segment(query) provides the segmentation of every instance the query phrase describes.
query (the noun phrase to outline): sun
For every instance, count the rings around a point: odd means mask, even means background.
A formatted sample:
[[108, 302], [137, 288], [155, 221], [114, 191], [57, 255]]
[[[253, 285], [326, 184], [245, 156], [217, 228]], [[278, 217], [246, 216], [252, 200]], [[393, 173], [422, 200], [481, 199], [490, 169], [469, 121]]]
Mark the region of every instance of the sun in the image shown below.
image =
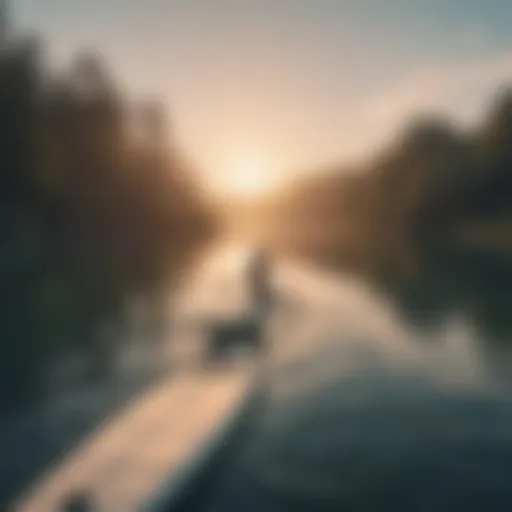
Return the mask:
[[256, 196], [261, 195], [269, 191], [275, 184], [275, 176], [272, 172], [272, 169], [268, 162], [262, 157], [246, 155], [236, 159], [226, 167], [223, 179], [224, 183], [224, 189], [229, 193], [233, 195], [244, 196]]

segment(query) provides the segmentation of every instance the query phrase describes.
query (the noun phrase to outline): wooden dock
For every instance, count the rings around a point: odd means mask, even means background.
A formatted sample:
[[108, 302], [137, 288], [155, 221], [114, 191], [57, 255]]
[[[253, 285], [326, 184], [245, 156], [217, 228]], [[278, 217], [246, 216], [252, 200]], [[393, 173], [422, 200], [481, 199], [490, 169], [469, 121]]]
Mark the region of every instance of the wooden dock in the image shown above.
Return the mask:
[[44, 475], [15, 502], [10, 510], [14, 512], [52, 512], [64, 510], [63, 504], [70, 495], [77, 492], [85, 492], [91, 501], [93, 512], [123, 512], [160, 509], [162, 501], [171, 502], [181, 492], [189, 480], [207, 464], [215, 449], [215, 445], [228, 435], [251, 399], [255, 385], [255, 372], [245, 364], [229, 367], [191, 372], [171, 377], [150, 389], [95, 431], [68, 456], [50, 467]]

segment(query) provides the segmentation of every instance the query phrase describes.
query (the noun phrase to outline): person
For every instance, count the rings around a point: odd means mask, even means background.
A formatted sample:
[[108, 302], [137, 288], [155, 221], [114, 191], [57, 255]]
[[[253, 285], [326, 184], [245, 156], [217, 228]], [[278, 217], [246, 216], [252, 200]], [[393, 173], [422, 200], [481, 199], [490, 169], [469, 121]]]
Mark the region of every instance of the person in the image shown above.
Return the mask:
[[266, 252], [262, 249], [258, 249], [254, 251], [250, 260], [248, 272], [249, 286], [249, 291], [253, 306], [263, 320], [269, 312], [271, 307], [270, 265], [269, 258]]

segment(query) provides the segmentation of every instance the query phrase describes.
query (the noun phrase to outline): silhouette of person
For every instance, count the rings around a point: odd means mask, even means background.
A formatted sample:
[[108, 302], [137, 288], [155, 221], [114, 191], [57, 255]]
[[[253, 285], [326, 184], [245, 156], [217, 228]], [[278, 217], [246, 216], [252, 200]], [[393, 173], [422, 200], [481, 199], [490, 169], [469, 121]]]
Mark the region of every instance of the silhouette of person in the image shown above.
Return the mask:
[[248, 268], [249, 290], [254, 308], [263, 318], [270, 311], [271, 302], [270, 271], [270, 264], [268, 256], [263, 249], [258, 249], [253, 252]]

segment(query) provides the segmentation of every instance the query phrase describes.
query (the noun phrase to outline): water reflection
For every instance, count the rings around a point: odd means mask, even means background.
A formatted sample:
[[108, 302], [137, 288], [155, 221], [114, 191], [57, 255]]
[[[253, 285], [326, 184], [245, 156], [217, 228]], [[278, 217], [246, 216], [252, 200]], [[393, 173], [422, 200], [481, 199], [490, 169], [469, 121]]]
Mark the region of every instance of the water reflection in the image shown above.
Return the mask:
[[418, 331], [431, 333], [429, 338], [433, 343], [442, 339], [442, 332], [454, 316], [462, 317], [466, 332], [462, 336], [466, 339], [474, 338], [478, 357], [492, 365], [496, 377], [506, 378], [509, 374], [509, 365], [511, 354], [510, 339], [512, 332], [512, 317], [510, 313], [512, 306], [512, 260], [508, 254], [483, 252], [467, 252], [453, 250], [420, 267], [419, 271], [405, 280], [395, 279], [388, 279], [385, 286], [406, 322], [414, 326]]
[[40, 385], [43, 398], [30, 407], [2, 416], [0, 423], [0, 509], [40, 474], [49, 463], [57, 457], [63, 457], [108, 415], [112, 414], [140, 392], [152, 384], [162, 374], [173, 370], [170, 347], [175, 334], [175, 316], [173, 312], [173, 298], [208, 249], [204, 243], [180, 251], [175, 251], [174, 258], [169, 264], [168, 278], [154, 293], [126, 300], [126, 306], [122, 314], [108, 318], [105, 323], [92, 326], [98, 338], [90, 349], [91, 339], [84, 340], [90, 345], [79, 346], [71, 340], [59, 356], [46, 361], [44, 377]]
[[510, 384], [511, 367], [507, 340], [512, 324], [509, 314], [512, 297], [510, 262], [498, 255], [452, 255], [420, 269], [414, 276], [368, 282], [283, 265], [278, 281], [282, 292], [301, 298], [308, 313], [295, 318], [293, 333], [274, 321], [275, 364], [267, 410], [247, 448], [226, 473], [207, 511], [311, 511], [368, 510], [403, 511], [507, 510], [512, 499], [512, 486], [508, 478], [512, 469], [512, 388]]
[[[282, 260], [276, 265], [273, 284], [278, 297], [270, 318], [271, 358], [268, 405], [246, 444], [226, 470], [206, 511], [426, 510], [503, 510], [512, 497], [508, 476], [512, 467], [512, 392], [508, 376], [512, 374], [507, 339], [511, 326], [507, 312], [512, 296], [512, 274], [506, 260], [495, 255], [465, 258], [455, 254], [423, 266], [413, 275], [368, 281]], [[177, 354], [192, 352], [212, 316], [242, 314], [250, 300], [240, 281], [247, 253], [243, 246], [214, 246], [199, 262], [169, 306], [173, 312], [171, 353], [174, 362]], [[133, 392], [137, 365], [142, 361], [135, 342], [119, 364], [125, 376], [82, 395], [79, 402], [74, 394], [63, 395], [57, 409], [23, 423], [33, 444], [24, 450], [13, 443], [11, 453], [35, 458], [43, 437], [50, 450], [55, 450], [70, 432], [82, 432], [101, 395], [104, 412], [121, 398], [119, 382], [126, 384], [125, 396]], [[66, 426], [54, 411], [67, 410]], [[20, 439], [19, 432], [11, 428], [11, 439]]]

